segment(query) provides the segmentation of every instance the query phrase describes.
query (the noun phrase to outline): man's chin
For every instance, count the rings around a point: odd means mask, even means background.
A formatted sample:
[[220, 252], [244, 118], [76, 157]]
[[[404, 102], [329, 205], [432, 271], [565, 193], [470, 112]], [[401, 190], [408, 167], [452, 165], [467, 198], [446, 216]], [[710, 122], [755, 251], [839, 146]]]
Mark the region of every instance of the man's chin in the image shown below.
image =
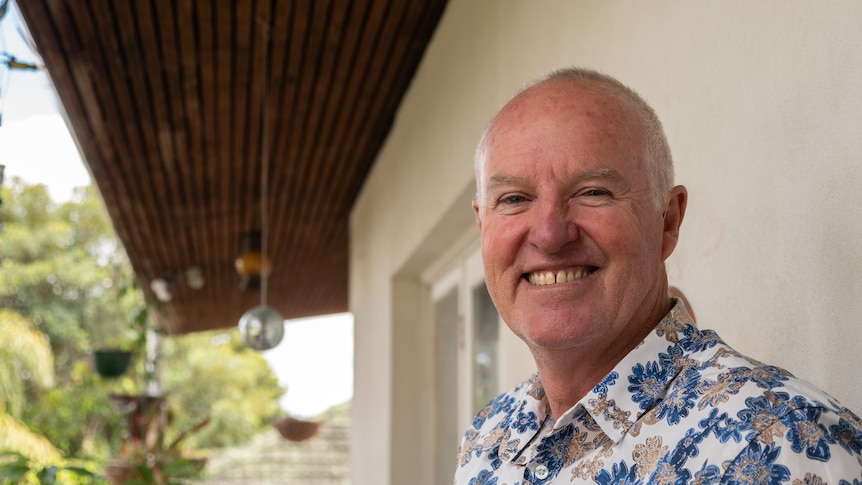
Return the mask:
[[551, 317], [550, 315], [535, 316], [529, 319], [524, 320], [524, 324], [518, 333], [528, 346], [546, 350], [560, 350], [578, 348], [595, 339], [600, 329], [595, 324], [599, 319], [586, 317], [582, 315], [569, 313]]

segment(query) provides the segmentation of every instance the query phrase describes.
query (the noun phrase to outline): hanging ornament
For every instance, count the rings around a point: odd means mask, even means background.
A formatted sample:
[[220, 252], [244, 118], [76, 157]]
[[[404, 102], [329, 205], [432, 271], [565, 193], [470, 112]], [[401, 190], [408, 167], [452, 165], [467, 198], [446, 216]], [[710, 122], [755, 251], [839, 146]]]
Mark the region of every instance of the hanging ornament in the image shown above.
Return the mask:
[[240, 319], [238, 325], [240, 334], [245, 344], [250, 347], [256, 350], [267, 350], [275, 347], [282, 340], [284, 333], [284, 319], [278, 311], [271, 307], [265, 305], [261, 305], [253, 308], [244, 313]]
[[249, 310], [241, 317], [238, 325], [240, 334], [246, 345], [256, 350], [267, 350], [275, 347], [282, 340], [284, 333], [284, 318], [278, 311], [266, 304], [267, 292], [267, 282], [270, 269], [270, 262], [267, 256], [267, 216], [268, 194], [268, 119], [267, 112], [269, 89], [268, 54], [270, 39], [269, 23], [264, 26], [264, 38], [263, 73], [262, 80], [264, 84], [261, 102], [262, 129], [261, 140], [261, 216], [260, 253], [256, 270], [260, 279], [260, 289], [261, 301], [260, 305]]

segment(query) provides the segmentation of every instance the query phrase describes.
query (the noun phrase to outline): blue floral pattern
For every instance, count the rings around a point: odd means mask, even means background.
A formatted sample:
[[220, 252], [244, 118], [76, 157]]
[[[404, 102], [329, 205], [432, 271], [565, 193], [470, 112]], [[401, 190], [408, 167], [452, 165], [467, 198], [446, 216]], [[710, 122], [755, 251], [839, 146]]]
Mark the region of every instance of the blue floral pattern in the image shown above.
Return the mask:
[[586, 397], [556, 420], [551, 415], [538, 374], [488, 403], [476, 416], [461, 442], [455, 479], [455, 485], [538, 485], [552, 483], [644, 484], [811, 484], [862, 485], [862, 419], [826, 394], [781, 369], [751, 360], [726, 345], [715, 332], [697, 329], [684, 305], [676, 299], [673, 308], [645, 341], [621, 361]]

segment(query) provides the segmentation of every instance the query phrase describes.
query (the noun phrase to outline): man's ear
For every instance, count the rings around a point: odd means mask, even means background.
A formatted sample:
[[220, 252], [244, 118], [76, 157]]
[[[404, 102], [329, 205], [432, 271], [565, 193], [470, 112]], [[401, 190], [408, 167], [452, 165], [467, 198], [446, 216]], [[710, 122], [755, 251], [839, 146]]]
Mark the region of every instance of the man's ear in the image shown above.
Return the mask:
[[474, 198], [472, 202], [472, 206], [474, 213], [477, 225], [477, 226], [481, 232], [482, 226], [482, 221], [480, 213], [480, 208], [478, 204], [477, 199]]
[[666, 260], [674, 250], [678, 242], [680, 229], [685, 213], [687, 205], [687, 189], [683, 186], [679, 185], [672, 189], [670, 198], [664, 213], [663, 226], [662, 253], [662, 260]]

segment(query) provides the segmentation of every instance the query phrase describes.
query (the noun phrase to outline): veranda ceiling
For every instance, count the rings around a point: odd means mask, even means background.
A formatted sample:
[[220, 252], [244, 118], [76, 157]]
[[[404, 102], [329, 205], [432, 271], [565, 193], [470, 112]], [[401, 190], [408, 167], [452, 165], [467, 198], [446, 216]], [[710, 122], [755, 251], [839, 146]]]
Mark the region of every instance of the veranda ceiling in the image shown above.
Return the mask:
[[172, 335], [233, 326], [245, 311], [259, 303], [259, 293], [240, 291], [234, 261], [241, 251], [245, 232], [261, 229], [262, 146], [268, 146], [268, 251], [274, 260], [267, 301], [289, 319], [347, 311], [348, 213], [386, 135], [447, 1], [359, 0], [18, 0], [18, 6], [56, 89], [83, 156], [104, 199], [110, 217], [143, 286], [195, 265], [201, 268], [206, 285], [194, 291], [180, 279], [160, 321]]

